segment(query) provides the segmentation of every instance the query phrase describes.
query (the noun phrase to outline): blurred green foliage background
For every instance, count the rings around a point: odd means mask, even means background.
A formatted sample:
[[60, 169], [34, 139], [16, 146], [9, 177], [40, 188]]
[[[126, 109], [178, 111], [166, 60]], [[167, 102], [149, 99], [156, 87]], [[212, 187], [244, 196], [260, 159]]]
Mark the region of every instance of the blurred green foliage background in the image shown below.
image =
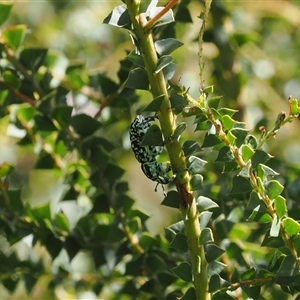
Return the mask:
[[[239, 110], [239, 119], [247, 123], [247, 127], [255, 134], [259, 135], [259, 126], [270, 127], [275, 121], [279, 112], [288, 110], [287, 99], [290, 95], [300, 100], [300, 1], [219, 1], [213, 1], [211, 14], [204, 37], [205, 72], [206, 84], [215, 86], [215, 93], [223, 96], [222, 105]], [[60, 77], [69, 61], [75, 62], [82, 61], [86, 64], [87, 74], [100, 71], [117, 81], [116, 75], [120, 62], [133, 47], [127, 32], [102, 24], [103, 20], [120, 1], [37, 1], [15, 2], [11, 16], [5, 25], [27, 24], [29, 33], [26, 38], [25, 45], [35, 47], [45, 47], [59, 53], [60, 59], [55, 69], [55, 76]], [[139, 164], [135, 161], [130, 149], [127, 131], [129, 122], [135, 115], [137, 110], [151, 100], [150, 93], [138, 92], [142, 99], [138, 106], [132, 108], [132, 115], [110, 130], [112, 140], [124, 147], [114, 153], [115, 158], [126, 171], [124, 177], [128, 180], [133, 198], [137, 199], [137, 205], [146, 210], [151, 217], [148, 224], [152, 233], [158, 233], [178, 214], [173, 210], [160, 206], [162, 192], [155, 193], [153, 183], [143, 177]], [[198, 44], [197, 37], [201, 22], [197, 17], [203, 7], [201, 1], [192, 0], [188, 6], [194, 23], [177, 22], [176, 26], [177, 38], [185, 44], [174, 53], [174, 60], [178, 65], [174, 80], [189, 88], [191, 95], [197, 98], [199, 94]], [[28, 198], [46, 202], [49, 198], [57, 198], [61, 192], [62, 184], [55, 175], [32, 170], [35, 160], [32, 149], [20, 149], [2, 130], [1, 135], [1, 152], [1, 161], [15, 161], [21, 173], [26, 173]], [[276, 170], [283, 174], [281, 182], [287, 186], [300, 175], [300, 140], [299, 135], [300, 125], [298, 120], [281, 129], [276, 138], [269, 140], [266, 150], [276, 157]], [[90, 258], [86, 253], [80, 253], [72, 262], [72, 267], [79, 272], [90, 272], [93, 268]], [[46, 283], [47, 277], [41, 279], [30, 297], [37, 299], [47, 299]], [[59, 299], [70, 299], [75, 296], [73, 289], [56, 289], [55, 296]], [[22, 299], [25, 288], [20, 287], [11, 298], [0, 285], [0, 293], [4, 299]], [[30, 251], [24, 241], [13, 245], [21, 256]], [[76, 295], [76, 299], [97, 299], [91, 291]], [[44, 255], [45, 261], [49, 268], [56, 268], [55, 264], [49, 265], [50, 261], [43, 249], [36, 249], [38, 255]], [[196, 138], [190, 123], [185, 139], [191, 134]], [[103, 111], [101, 118], [109, 117], [110, 111]], [[199, 145], [203, 136], [197, 132]], [[44, 178], [43, 182], [37, 185], [37, 178]], [[83, 204], [79, 206], [82, 211], [88, 208]], [[5, 126], [7, 120], [1, 120], [1, 126]], [[69, 216], [73, 211], [68, 206]], [[167, 1], [159, 1], [163, 6]], [[96, 112], [96, 106], [91, 110]], [[289, 173], [289, 168], [295, 171]], [[15, 180], [21, 180], [22, 175]], [[49, 189], [46, 193], [45, 186]]]

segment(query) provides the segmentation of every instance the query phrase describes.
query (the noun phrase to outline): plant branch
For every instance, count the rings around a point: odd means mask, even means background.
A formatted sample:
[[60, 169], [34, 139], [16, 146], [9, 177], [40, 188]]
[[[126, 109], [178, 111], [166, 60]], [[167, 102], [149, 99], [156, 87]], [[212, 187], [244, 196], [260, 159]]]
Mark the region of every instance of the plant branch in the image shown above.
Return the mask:
[[170, 0], [170, 2], [158, 13], [152, 18], [146, 24], [144, 29], [147, 31], [151, 30], [152, 27], [156, 24], [158, 20], [177, 4], [180, 1], [178, 0]]
[[5, 43], [1, 38], [0, 41], [0, 45], [2, 45], [4, 53], [6, 54], [6, 57], [15, 67], [27, 80], [31, 82], [35, 90], [39, 95], [41, 97], [45, 96], [43, 91], [40, 87], [37, 81], [33, 75], [29, 73], [27, 69], [23, 66], [16, 56], [15, 53], [11, 47]]
[[7, 89], [11, 92], [18, 98], [24, 102], [28, 103], [33, 106], [35, 106], [37, 102], [34, 100], [21, 93], [16, 89], [12, 87], [5, 82], [1, 80], [0, 81], [0, 85], [1, 85]]
[[200, 14], [199, 18], [202, 19], [202, 23], [198, 36], [198, 47], [199, 51], [198, 56], [199, 74], [200, 82], [200, 90], [203, 91], [204, 89], [204, 65], [205, 65], [203, 61], [203, 46], [204, 42], [203, 37], [209, 12], [211, 6], [212, 0], [206, 0], [205, 3], [205, 10]]
[[[164, 97], [160, 108], [158, 112], [158, 116], [165, 141], [165, 145], [168, 152], [173, 172], [176, 176], [175, 181], [179, 196], [179, 205], [184, 219], [191, 258], [193, 278], [193, 282], [198, 300], [209, 300], [210, 298], [208, 291], [207, 264], [205, 258], [203, 246], [199, 245], [199, 240], [201, 231], [200, 227], [195, 199], [190, 189], [190, 178], [187, 170], [184, 153], [178, 139], [172, 139], [176, 127], [175, 118], [172, 112], [165, 80], [162, 71], [156, 72], [158, 59], [152, 35], [150, 28], [156, 19], [147, 21], [145, 14], [138, 14], [140, 1], [136, 0], [127, 0], [125, 1], [141, 51], [149, 81], [153, 98], [163, 95]], [[166, 12], [178, 2], [171, 0], [163, 12]]]

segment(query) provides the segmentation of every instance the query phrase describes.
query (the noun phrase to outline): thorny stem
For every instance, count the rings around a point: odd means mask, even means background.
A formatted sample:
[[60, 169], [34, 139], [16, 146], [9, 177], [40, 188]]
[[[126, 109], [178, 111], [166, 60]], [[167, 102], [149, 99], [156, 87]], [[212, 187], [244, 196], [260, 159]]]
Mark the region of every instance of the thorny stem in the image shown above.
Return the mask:
[[125, 0], [130, 18], [133, 26], [135, 35], [138, 41], [150, 85], [153, 98], [164, 95], [158, 115], [163, 135], [165, 139], [165, 143], [173, 170], [176, 174], [175, 182], [179, 197], [179, 204], [184, 220], [191, 258], [193, 281], [196, 293], [197, 300], [210, 300], [210, 295], [208, 288], [207, 265], [203, 246], [199, 244], [200, 235], [201, 231], [199, 221], [199, 215], [197, 211], [196, 202], [189, 185], [190, 179], [187, 171], [184, 154], [181, 145], [178, 140], [172, 139], [176, 127], [175, 118], [172, 112], [165, 80], [162, 72], [156, 72], [158, 59], [152, 35], [151, 28], [156, 21], [163, 16], [161, 12], [166, 13], [171, 7], [175, 5], [178, 1], [171, 0], [165, 9], [155, 16], [148, 22], [144, 13], [139, 14], [140, 0]]
[[[246, 165], [246, 164], [241, 155], [238, 148], [232, 145], [228, 139], [223, 129], [221, 124], [217, 122], [209, 107], [205, 108], [201, 106], [198, 102], [193, 99], [188, 95], [186, 95], [189, 102], [193, 104], [198, 106], [206, 116], [208, 120], [212, 123], [215, 128], [216, 132], [216, 136], [229, 148], [234, 157], [236, 162], [242, 170]], [[264, 203], [273, 220], [276, 216], [276, 210], [274, 209], [272, 200], [268, 196], [259, 186], [257, 180], [254, 170], [250, 167], [249, 178], [250, 182], [253, 188], [259, 196]], [[281, 228], [282, 236], [285, 241], [286, 246], [288, 247], [297, 264], [299, 271], [300, 269], [300, 260], [294, 245], [292, 241], [286, 232], [281, 222]], [[271, 129], [265, 136], [261, 141], [259, 145], [262, 146], [262, 140], [264, 143], [269, 136], [274, 136], [278, 128], [278, 126]], [[292, 121], [296, 117], [291, 115], [290, 115], [280, 123], [280, 127], [281, 126]]]

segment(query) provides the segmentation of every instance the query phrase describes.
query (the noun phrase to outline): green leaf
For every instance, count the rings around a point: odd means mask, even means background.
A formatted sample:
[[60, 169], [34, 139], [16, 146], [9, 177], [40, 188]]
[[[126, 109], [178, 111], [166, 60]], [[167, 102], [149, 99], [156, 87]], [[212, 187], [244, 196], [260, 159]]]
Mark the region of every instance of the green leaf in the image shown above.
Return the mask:
[[233, 161], [234, 157], [228, 146], [223, 146], [220, 150], [217, 157], [215, 161], [218, 162], [216, 161], [224, 162]]
[[[190, 13], [189, 8], [188, 10], [185, 6], [179, 5], [179, 9], [176, 15], [176, 19], [178, 22], [187, 23], [193, 23], [193, 20]], [[189, 1], [184, 1], [180, 3], [189, 3]]]
[[236, 137], [235, 144], [237, 147], [241, 147], [242, 146], [249, 131], [245, 129], [241, 128], [233, 128], [230, 132]]
[[146, 13], [146, 14], [150, 11], [157, 6], [158, 0], [145, 0], [140, 3], [139, 13]]
[[44, 64], [46, 57], [48, 49], [46, 48], [25, 48], [21, 53], [19, 59], [21, 64], [26, 68], [30, 70], [34, 73]]
[[250, 158], [254, 155], [255, 151], [249, 146], [245, 144], [241, 146], [241, 151], [242, 157], [245, 162], [248, 162]]
[[[187, 99], [181, 95], [175, 94], [177, 93], [172, 92], [170, 98], [171, 106], [175, 113], [176, 114], [177, 114], [181, 113], [183, 109], [184, 109], [187, 104]], [[184, 118], [184, 115], [183, 116]]]
[[201, 148], [212, 147], [221, 143], [221, 142], [217, 137], [216, 135], [212, 134], [210, 134], [206, 133], [205, 136], [204, 141], [201, 147]]
[[128, 60], [141, 67], [144, 68], [145, 65], [143, 59], [141, 55], [137, 54], [136, 54], [135, 50], [131, 52], [130, 52], [127, 57]]
[[[267, 177], [269, 176], [273, 177], [279, 175], [279, 173], [278, 173], [269, 167], [263, 164], [259, 164], [257, 168], [258, 172], [258, 173], [262, 173], [265, 174], [263, 175]], [[264, 178], [263, 176], [262, 180]]]
[[201, 232], [200, 241], [199, 241], [201, 245], [214, 242], [213, 234], [210, 228], [204, 228]]
[[154, 124], [147, 130], [147, 131], [144, 138], [142, 142], [142, 145], [146, 146], [147, 145], [153, 145], [158, 146], [163, 145], [163, 140], [161, 131], [158, 125]]
[[256, 277], [256, 272], [255, 268], [251, 267], [253, 268], [251, 268], [241, 274], [240, 273], [240, 277], [241, 281], [245, 281], [253, 279], [257, 278]]
[[[203, 121], [207, 122], [207, 119], [200, 108], [196, 106], [191, 106], [193, 107], [184, 107], [184, 108], [182, 112], [182, 117], [184, 118], [196, 115], [202, 115], [203, 117]], [[186, 98], [181, 97], [186, 101], [187, 101]], [[207, 130], [207, 127], [206, 128]]]
[[73, 127], [77, 134], [84, 138], [89, 136], [93, 134], [95, 131], [101, 127], [101, 123], [89, 116], [85, 114], [80, 114], [73, 116], [71, 119], [70, 125]]
[[207, 162], [195, 156], [189, 156], [187, 160], [187, 165], [188, 169], [191, 174], [200, 174], [203, 170], [204, 165], [207, 163]]
[[163, 75], [165, 79], [165, 81], [169, 81], [174, 75], [175, 74], [177, 65], [176, 64], [172, 62], [173, 63], [171, 63], [167, 65], [162, 69]]
[[212, 212], [208, 211], [204, 211], [200, 213], [200, 228], [205, 228], [211, 219], [211, 217], [213, 214]]
[[199, 174], [194, 174], [196, 175], [192, 176], [190, 183], [191, 184], [191, 188], [193, 191], [202, 189], [203, 177], [203, 176]]
[[116, 92], [118, 88], [118, 86], [115, 82], [105, 75], [103, 74], [98, 74], [98, 78], [100, 86], [101, 86], [101, 90], [104, 95], [107, 96]]
[[166, 268], [166, 263], [160, 256], [156, 254], [152, 254], [147, 257], [146, 262], [147, 267], [151, 272], [152, 274], [156, 274], [160, 272], [165, 270]]
[[267, 182], [265, 186], [267, 194], [271, 200], [275, 199], [276, 197], [280, 195], [284, 188], [278, 181], [272, 180], [268, 182]]
[[127, 10], [126, 5], [120, 5], [116, 7], [113, 10], [103, 21], [104, 24], [108, 24], [114, 26], [128, 29], [129, 31], [131, 28], [131, 24], [130, 17]]
[[173, 62], [173, 57], [168, 55], [167, 55], [160, 57], [157, 63], [157, 66], [154, 72], [156, 74], [157, 74], [161, 71], [167, 66]]
[[199, 212], [205, 211], [206, 210], [210, 210], [208, 209], [219, 207], [219, 205], [209, 198], [203, 196], [199, 196], [197, 199], [197, 208]]
[[210, 86], [208, 86], [204, 88], [203, 92], [207, 94], [212, 94], [214, 91], [214, 86], [212, 85]]
[[245, 140], [245, 144], [249, 145], [252, 149], [256, 149], [258, 145], [258, 141], [257, 141], [256, 137], [250, 134], [248, 135], [247, 136]]
[[173, 140], [179, 140], [181, 134], [183, 133], [187, 126], [186, 123], [180, 123], [176, 128], [172, 137]]
[[140, 245], [144, 250], [149, 249], [156, 243], [156, 240], [147, 232], [143, 232], [140, 237], [139, 242]]
[[239, 176], [235, 176], [233, 179], [232, 183], [232, 187], [230, 191], [230, 195], [237, 194], [243, 194], [252, 191], [252, 187], [248, 180], [243, 177]]
[[179, 222], [173, 224], [167, 227], [166, 230], [172, 233], [173, 236], [175, 236], [175, 234], [180, 233], [184, 233], [185, 229], [185, 225], [183, 221], [179, 221]]
[[261, 246], [266, 247], [276, 248], [277, 249], [285, 246], [285, 244], [281, 236], [274, 237], [270, 236], [270, 230], [268, 230], [265, 235], [263, 240], [261, 244]]
[[238, 174], [238, 176], [244, 177], [246, 178], [250, 178], [250, 176], [251, 166], [252, 168], [251, 163], [249, 160], [247, 163], [241, 170]]
[[278, 237], [280, 230], [281, 223], [277, 216], [275, 216], [272, 222], [271, 228], [270, 231], [270, 236], [273, 237]]
[[160, 56], [171, 54], [172, 52], [183, 45], [183, 43], [173, 38], [166, 38], [168, 39], [164, 39], [156, 41], [155, 42], [155, 47], [158, 54]]
[[282, 262], [278, 271], [277, 276], [287, 277], [291, 277], [299, 274], [299, 272], [296, 261], [292, 255], [285, 256]]
[[43, 221], [48, 219], [49, 221], [51, 218], [51, 213], [50, 204], [48, 203], [45, 204], [40, 206], [35, 207], [37, 208], [32, 209], [32, 213], [35, 219], [40, 222], [44, 222]]
[[298, 100], [294, 98], [291, 98], [287, 101], [289, 101], [289, 114], [295, 117], [297, 117], [299, 115], [300, 111], [300, 106], [298, 104]]
[[72, 106], [62, 105], [58, 105], [54, 107], [53, 114], [52, 113], [53, 118], [57, 121], [62, 128], [65, 128], [69, 127], [73, 108]]
[[298, 222], [293, 219], [289, 217], [288, 217], [284, 219], [283, 218], [282, 223], [284, 228], [289, 237], [292, 237], [297, 234], [300, 230], [300, 226], [299, 222]]
[[287, 212], [286, 199], [281, 196], [279, 196], [274, 199], [274, 205], [276, 213], [279, 218], [281, 218], [287, 215]]
[[163, 100], [165, 96], [163, 95], [161, 95], [157, 97], [152, 101], [143, 109], [143, 113], [145, 111], [154, 112], [158, 112], [161, 106]]
[[214, 243], [210, 243], [208, 244], [204, 244], [205, 254], [206, 259], [208, 263], [212, 262], [213, 261], [223, 254], [226, 251], [222, 249], [215, 244]]
[[177, 277], [172, 273], [168, 270], [164, 270], [164, 271], [157, 274], [157, 278], [159, 282], [163, 284], [164, 286], [168, 286], [170, 285], [177, 280]]
[[254, 154], [251, 159], [253, 167], [254, 168], [256, 168], [260, 163], [263, 164], [269, 160], [269, 159], [273, 157], [264, 151], [260, 150], [256, 150]]
[[56, 131], [57, 129], [53, 123], [51, 119], [45, 116], [37, 115], [34, 116], [35, 126], [38, 131], [48, 131], [53, 132], [51, 131]]
[[132, 89], [149, 90], [149, 83], [147, 74], [145, 70], [141, 68], [137, 68], [135, 69], [130, 71], [129, 75], [125, 83], [125, 87]]
[[213, 262], [209, 263], [207, 271], [208, 274], [208, 278], [210, 278], [214, 275], [217, 275], [223, 271], [223, 270], [226, 266], [226, 265], [218, 261], [211, 261]]
[[184, 252], [188, 251], [189, 248], [186, 236], [184, 234], [180, 233], [179, 233], [175, 235], [175, 236], [171, 242], [169, 246], [170, 247], [177, 250], [181, 252]]
[[181, 300], [185, 300], [196, 299], [196, 292], [194, 287], [190, 287], [185, 293], [182, 297], [180, 297]]
[[2, 32], [2, 37], [7, 44], [15, 51], [17, 51], [21, 45], [22, 45], [26, 34], [27, 26], [22, 24], [19, 25], [9, 26], [5, 28]]
[[227, 115], [231, 117], [237, 112], [239, 111], [237, 110], [231, 109], [223, 107], [219, 109], [218, 108], [218, 113], [222, 116]]
[[171, 269], [171, 271], [175, 273], [178, 277], [184, 281], [188, 282], [192, 282], [192, 270], [190, 264], [186, 262], [182, 262], [177, 266], [176, 267]]
[[[174, 12], [170, 9], [167, 13], [162, 16], [155, 24], [154, 27], [156, 27], [166, 25], [175, 21], [173, 13]], [[164, 7], [154, 7], [148, 12], [148, 16], [150, 19], [157, 15], [160, 11], [164, 9]]]
[[201, 148], [197, 142], [198, 141], [190, 140], [186, 140], [183, 145], [183, 149], [185, 156], [189, 156], [195, 153], [198, 153], [202, 151]]
[[13, 5], [12, 4], [8, 4], [0, 3], [0, 26], [2, 26], [7, 19], [10, 13], [11, 9]]
[[236, 121], [235, 120], [230, 117], [232, 116], [226, 115], [222, 116], [221, 116], [220, 120], [221, 120], [224, 130], [231, 130], [233, 127]]
[[21, 85], [21, 81], [19, 77], [16, 73], [15, 71], [7, 69], [3, 73], [2, 71], [2, 76], [5, 82], [6, 83], [11, 87], [18, 90]]
[[[222, 96], [217, 96], [209, 98], [208, 102], [208, 106], [211, 108], [217, 109], [222, 98]], [[205, 90], [209, 88], [209, 87], [205, 89]]]
[[[212, 275], [212, 276], [209, 283], [209, 292], [213, 293], [216, 292], [220, 292], [219, 298], [215, 298], [215, 293], [213, 299], [222, 300], [233, 299], [229, 296], [227, 297], [226, 291], [230, 285], [228, 282], [223, 279], [218, 275]], [[221, 293], [222, 289], [225, 292]], [[228, 298], [229, 297], [231, 298]]]
[[166, 196], [161, 204], [162, 205], [174, 208], [179, 208], [179, 196], [177, 191], [173, 190], [167, 193], [167, 198]]

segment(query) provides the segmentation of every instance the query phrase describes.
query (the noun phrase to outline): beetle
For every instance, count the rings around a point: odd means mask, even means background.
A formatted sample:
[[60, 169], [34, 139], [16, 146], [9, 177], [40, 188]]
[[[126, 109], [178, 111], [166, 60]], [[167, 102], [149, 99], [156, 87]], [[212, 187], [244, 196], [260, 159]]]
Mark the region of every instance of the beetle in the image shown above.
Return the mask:
[[170, 164], [164, 164], [160, 162], [156, 161], [149, 161], [151, 162], [146, 162], [141, 164], [141, 167], [144, 174], [151, 180], [158, 183], [157, 184], [155, 188], [155, 191], [157, 191], [157, 187], [160, 183], [162, 186], [165, 197], [166, 193], [163, 184], [167, 184], [173, 180], [175, 176], [169, 177], [167, 173], [172, 169]]
[[145, 117], [141, 115], [137, 115], [137, 116], [131, 124], [129, 131], [130, 140], [132, 149], [137, 160], [141, 163], [143, 163], [156, 160], [156, 156], [162, 153], [165, 147], [161, 146], [146, 145], [145, 146], [141, 144], [148, 130], [151, 126], [151, 122], [157, 118], [155, 116], [151, 116]]

